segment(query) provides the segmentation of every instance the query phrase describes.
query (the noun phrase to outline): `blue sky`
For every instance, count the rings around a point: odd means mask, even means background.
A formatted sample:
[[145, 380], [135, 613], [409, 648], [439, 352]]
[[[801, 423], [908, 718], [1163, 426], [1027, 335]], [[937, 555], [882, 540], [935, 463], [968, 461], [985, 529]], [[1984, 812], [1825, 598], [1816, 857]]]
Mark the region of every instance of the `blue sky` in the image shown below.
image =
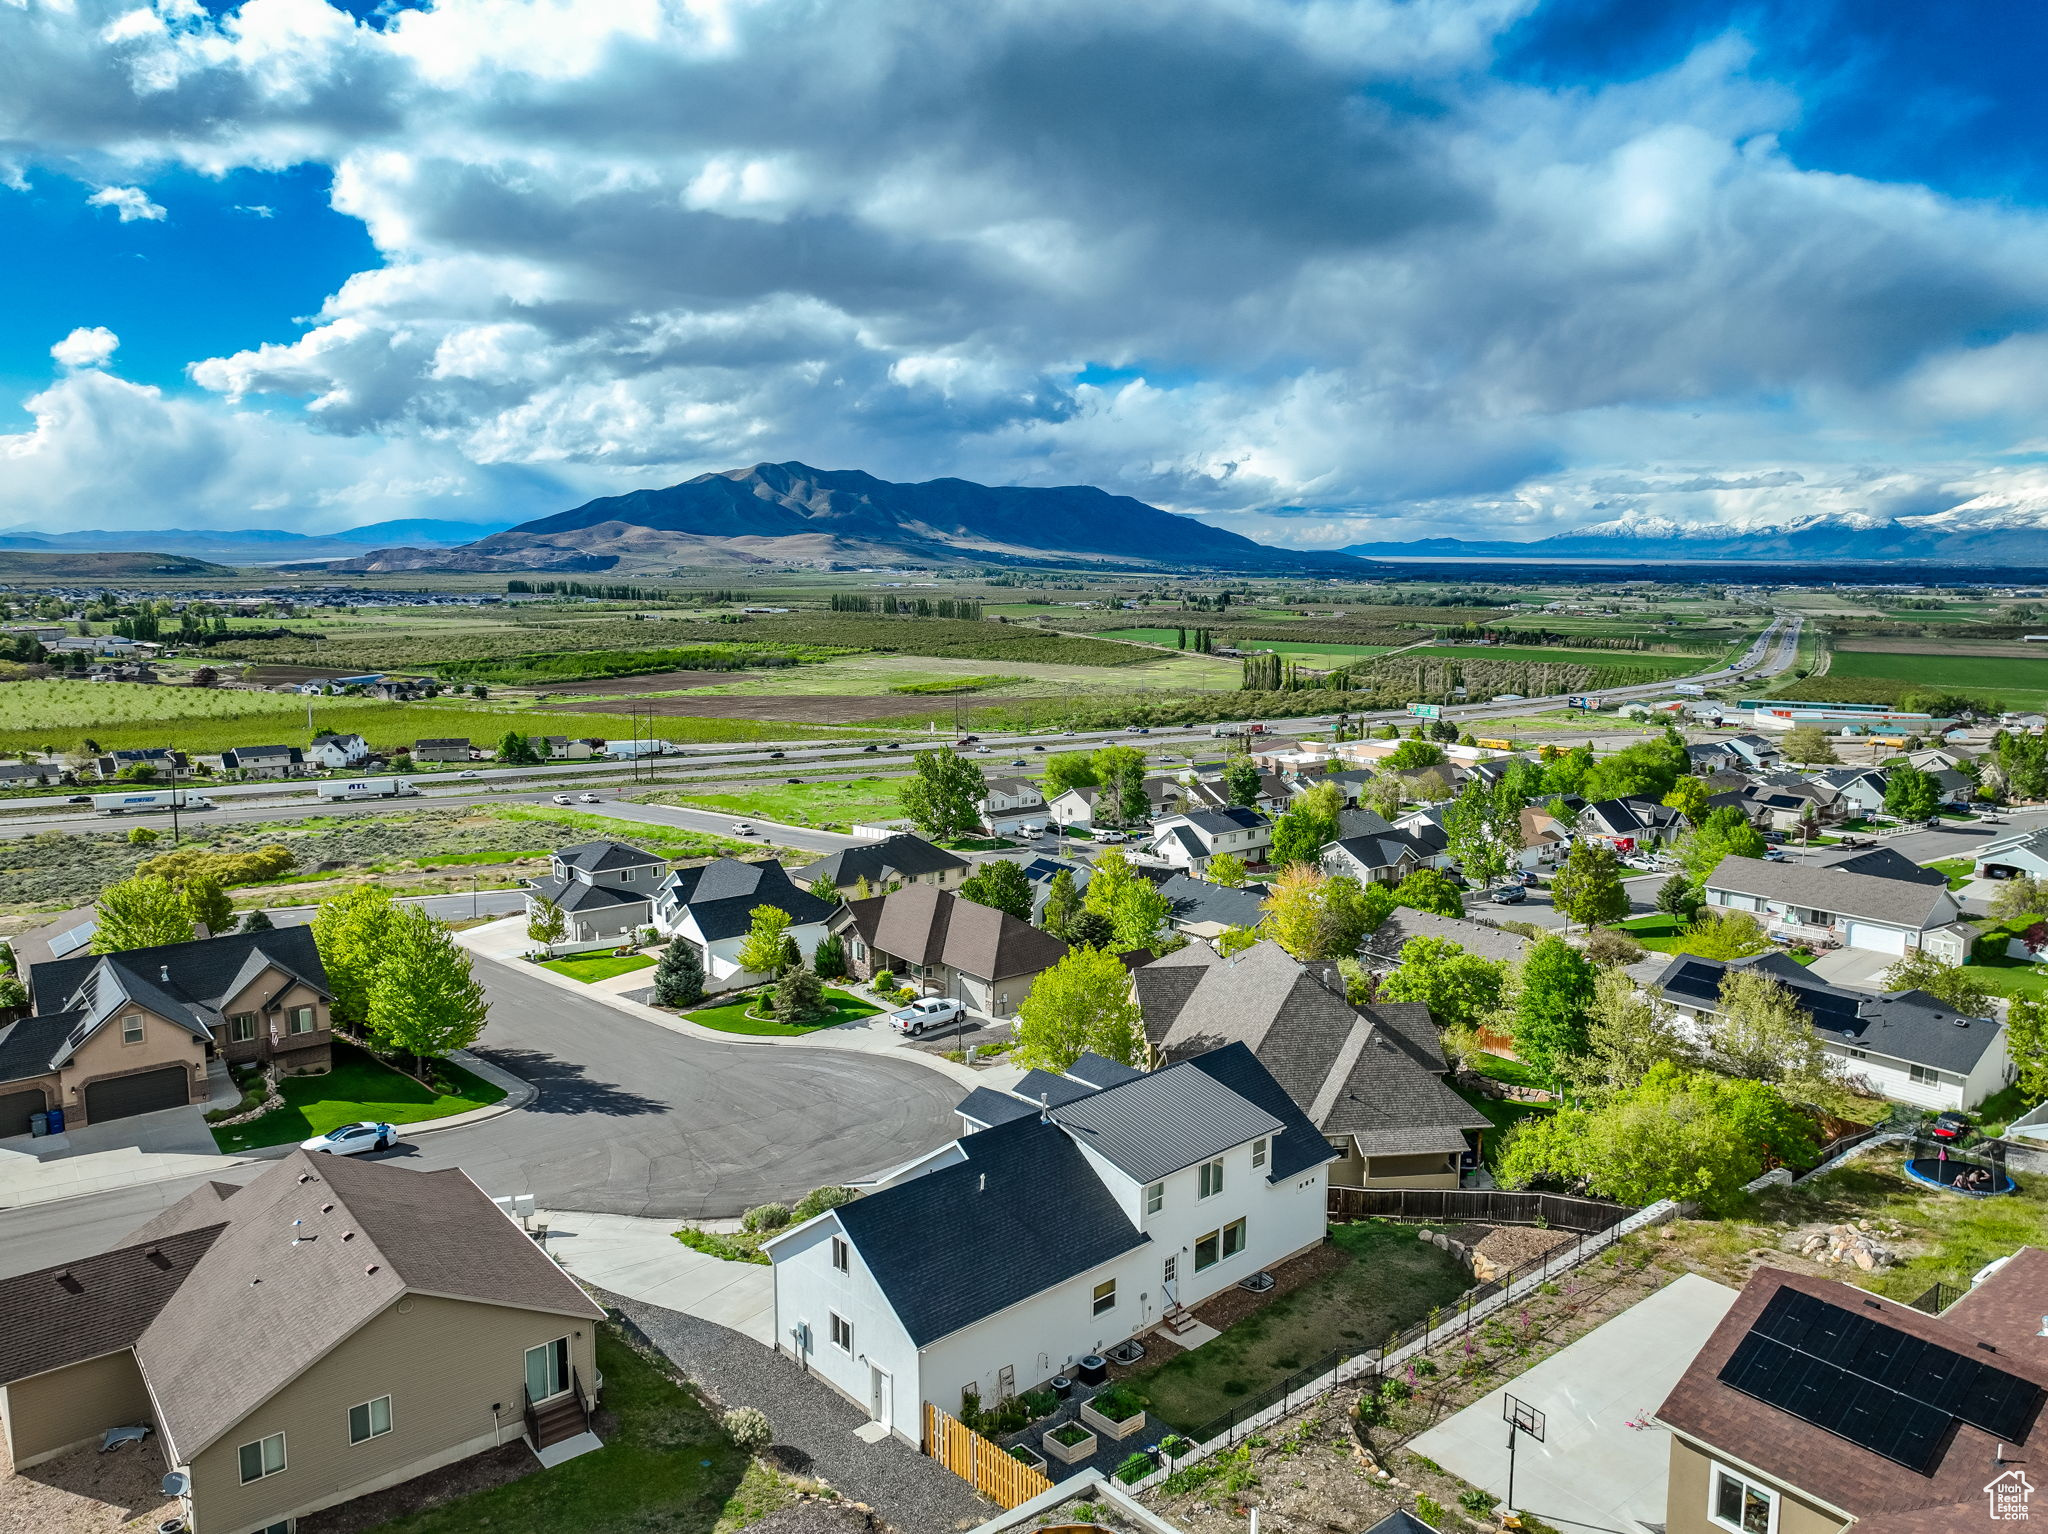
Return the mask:
[[659, 0], [443, 0], [432, 7], [291, 0], [28, 0], [0, 11], [0, 275], [17, 298], [0, 316], [0, 525], [348, 525], [409, 514], [500, 521], [763, 458], [1020, 484], [1093, 482], [1274, 541], [1313, 546], [1460, 532], [1529, 537], [1601, 521], [1761, 522], [1930, 515], [2048, 521], [2048, 169], [2041, 116], [2048, 12], [2008, 3], [1645, 5], [1628, 0], [1131, 0], [1112, 8], [1082, 0], [891, 0], [824, 11], [798, 0], [686, 8]]

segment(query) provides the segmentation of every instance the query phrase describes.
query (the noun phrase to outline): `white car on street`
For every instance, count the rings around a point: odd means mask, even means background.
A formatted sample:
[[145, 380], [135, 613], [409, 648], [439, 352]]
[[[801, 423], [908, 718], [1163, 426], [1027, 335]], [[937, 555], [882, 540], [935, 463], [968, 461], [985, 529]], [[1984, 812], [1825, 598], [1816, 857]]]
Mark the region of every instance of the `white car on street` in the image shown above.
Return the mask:
[[558, 794], [553, 796], [552, 800], [553, 804], [560, 806], [567, 806], [571, 805], [573, 801], [570, 795], [566, 794]]
[[888, 1014], [889, 1020], [898, 1032], [916, 1036], [932, 1028], [963, 1021], [966, 1008], [957, 1000], [946, 998], [923, 998]]
[[754, 834], [754, 828], [751, 822], [745, 821], [737, 821], [730, 826], [730, 833], [735, 836], [746, 837]]
[[595, 793], [586, 792], [579, 796], [579, 802], [586, 804], [595, 804], [603, 802], [599, 795]]
[[302, 1142], [301, 1150], [346, 1155], [387, 1149], [395, 1140], [395, 1131], [390, 1124], [370, 1120], [341, 1126], [324, 1134]]

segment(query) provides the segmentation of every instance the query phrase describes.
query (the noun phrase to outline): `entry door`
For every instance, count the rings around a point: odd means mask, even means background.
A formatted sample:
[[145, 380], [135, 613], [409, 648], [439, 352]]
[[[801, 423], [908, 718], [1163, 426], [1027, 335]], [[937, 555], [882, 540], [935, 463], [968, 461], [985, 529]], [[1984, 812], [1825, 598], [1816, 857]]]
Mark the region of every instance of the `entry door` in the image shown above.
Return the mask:
[[890, 1374], [871, 1363], [871, 1398], [870, 1403], [872, 1420], [887, 1423], [891, 1421], [892, 1409], [893, 1382]]
[[567, 1391], [570, 1371], [569, 1340], [565, 1337], [525, 1351], [526, 1387], [532, 1401], [541, 1402]]

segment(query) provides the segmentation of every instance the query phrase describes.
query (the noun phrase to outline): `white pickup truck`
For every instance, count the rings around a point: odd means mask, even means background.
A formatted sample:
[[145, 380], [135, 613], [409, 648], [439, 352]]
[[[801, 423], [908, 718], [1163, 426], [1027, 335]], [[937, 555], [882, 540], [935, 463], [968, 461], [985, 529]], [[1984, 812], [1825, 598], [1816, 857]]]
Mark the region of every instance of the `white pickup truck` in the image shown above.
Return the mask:
[[393, 777], [384, 777], [358, 780], [337, 780], [321, 781], [315, 785], [317, 796], [324, 800], [339, 801], [394, 797], [416, 796], [420, 790], [409, 780]]
[[209, 798], [181, 789], [93, 795], [92, 800], [95, 811], [108, 814], [139, 812], [167, 812], [175, 807], [182, 811], [211, 809], [215, 806]]

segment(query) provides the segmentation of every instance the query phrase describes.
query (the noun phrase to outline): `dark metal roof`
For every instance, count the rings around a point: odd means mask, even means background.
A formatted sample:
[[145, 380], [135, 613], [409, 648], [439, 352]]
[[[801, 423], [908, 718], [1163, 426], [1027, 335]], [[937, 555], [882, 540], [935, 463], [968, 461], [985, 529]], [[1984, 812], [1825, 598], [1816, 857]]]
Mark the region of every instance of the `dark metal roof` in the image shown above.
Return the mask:
[[1190, 1065], [1176, 1065], [1052, 1109], [1054, 1121], [1135, 1181], [1151, 1182], [1284, 1128], [1284, 1122]]
[[1279, 1119], [1284, 1127], [1272, 1140], [1268, 1171], [1268, 1182], [1284, 1181], [1337, 1157], [1338, 1152], [1245, 1044], [1235, 1043], [1185, 1062], [1190, 1068], [1198, 1069], [1241, 1098]]
[[963, 1119], [982, 1129], [1036, 1115], [1038, 1109], [1014, 1096], [988, 1087], [977, 1087], [958, 1103], [955, 1110]]
[[584, 872], [595, 873], [662, 864], [665, 860], [661, 857], [620, 841], [600, 840], [557, 849], [551, 856], [570, 867]]

